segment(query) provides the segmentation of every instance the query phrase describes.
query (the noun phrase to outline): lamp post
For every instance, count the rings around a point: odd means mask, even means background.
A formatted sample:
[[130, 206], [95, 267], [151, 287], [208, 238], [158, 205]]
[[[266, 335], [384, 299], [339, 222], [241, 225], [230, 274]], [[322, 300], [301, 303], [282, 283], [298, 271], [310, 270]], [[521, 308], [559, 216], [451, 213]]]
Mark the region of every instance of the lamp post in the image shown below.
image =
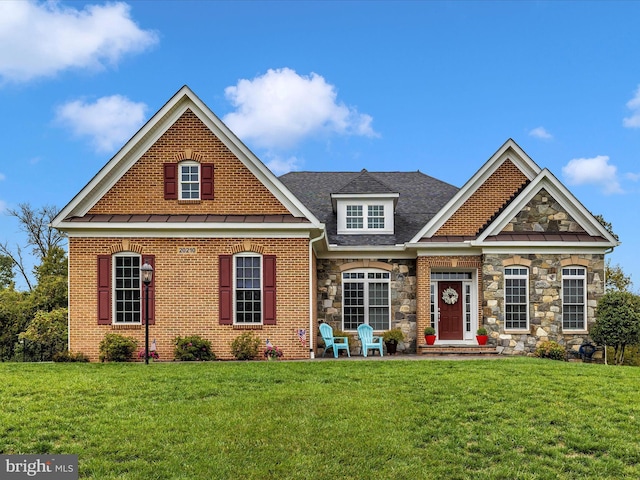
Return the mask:
[[148, 263], [144, 263], [140, 268], [140, 270], [142, 281], [145, 287], [145, 363], [148, 364], [149, 362], [149, 290], [149, 284], [151, 283], [153, 275], [153, 267]]

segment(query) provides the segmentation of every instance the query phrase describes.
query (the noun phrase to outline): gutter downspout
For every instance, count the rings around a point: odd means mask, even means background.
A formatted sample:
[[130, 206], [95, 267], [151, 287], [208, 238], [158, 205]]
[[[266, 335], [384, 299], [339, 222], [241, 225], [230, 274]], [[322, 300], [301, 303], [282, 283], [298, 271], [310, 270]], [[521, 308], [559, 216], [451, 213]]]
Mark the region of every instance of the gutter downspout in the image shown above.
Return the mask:
[[310, 240], [309, 245], [309, 332], [308, 336], [309, 340], [309, 359], [315, 359], [314, 345], [314, 338], [315, 332], [313, 328], [313, 322], [315, 306], [313, 300], [314, 295], [313, 288], [313, 244], [318, 241], [323, 239], [325, 236], [325, 230], [323, 230], [320, 236], [317, 237]]

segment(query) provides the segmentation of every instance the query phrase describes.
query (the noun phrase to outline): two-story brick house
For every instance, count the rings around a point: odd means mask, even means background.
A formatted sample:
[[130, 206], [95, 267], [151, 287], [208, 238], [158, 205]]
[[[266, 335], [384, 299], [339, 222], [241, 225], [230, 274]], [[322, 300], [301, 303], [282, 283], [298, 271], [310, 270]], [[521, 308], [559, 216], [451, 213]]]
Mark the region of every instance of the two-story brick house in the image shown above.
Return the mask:
[[150, 289], [149, 328], [162, 359], [172, 359], [173, 340], [178, 336], [197, 334], [209, 339], [218, 358], [232, 358], [230, 343], [246, 329], [282, 348], [286, 358], [308, 358], [315, 353], [318, 322], [323, 320], [344, 331], [354, 331], [363, 321], [379, 332], [399, 326], [406, 334], [405, 351], [419, 351], [424, 327], [434, 325], [440, 345], [475, 345], [476, 328], [483, 325], [490, 331], [490, 344], [505, 353], [531, 353], [539, 342], [551, 338], [576, 349], [583, 341], [594, 318], [594, 307], [604, 291], [604, 256], [619, 243], [549, 171], [537, 165], [510, 139], [459, 189], [419, 172], [292, 172], [277, 178], [186, 85], [115, 155], [57, 216], [52, 225], [69, 235], [69, 348], [98, 359], [98, 345], [106, 333], [116, 331], [142, 341], [145, 317], [139, 269], [145, 261], [155, 269]]

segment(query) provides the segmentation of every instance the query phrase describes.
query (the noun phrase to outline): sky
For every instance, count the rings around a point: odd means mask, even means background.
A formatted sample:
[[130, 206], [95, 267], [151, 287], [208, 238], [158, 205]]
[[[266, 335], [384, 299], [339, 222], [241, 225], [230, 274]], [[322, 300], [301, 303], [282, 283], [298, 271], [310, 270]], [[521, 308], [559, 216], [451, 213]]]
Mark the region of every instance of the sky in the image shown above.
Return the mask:
[[640, 2], [554, 1], [323, 1], [319, 2], [215, 1], [1, 1], [0, 15], [0, 243], [25, 244], [17, 221], [6, 212], [24, 202], [36, 208], [46, 205], [64, 207], [144, 123], [184, 85], [188, 85], [276, 175], [292, 171], [419, 171], [461, 188], [507, 139], [513, 138], [541, 168], [548, 168], [589, 210], [610, 222], [622, 243], [608, 258], [631, 276], [637, 290], [640, 283]]

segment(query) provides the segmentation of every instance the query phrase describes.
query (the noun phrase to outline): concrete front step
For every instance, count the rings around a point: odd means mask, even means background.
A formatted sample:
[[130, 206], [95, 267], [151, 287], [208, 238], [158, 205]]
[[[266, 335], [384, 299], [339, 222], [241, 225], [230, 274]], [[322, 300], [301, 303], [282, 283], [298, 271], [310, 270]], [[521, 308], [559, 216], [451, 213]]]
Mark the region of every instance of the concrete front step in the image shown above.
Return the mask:
[[418, 345], [418, 353], [422, 355], [497, 355], [498, 353], [495, 347], [491, 346], [465, 345]]

